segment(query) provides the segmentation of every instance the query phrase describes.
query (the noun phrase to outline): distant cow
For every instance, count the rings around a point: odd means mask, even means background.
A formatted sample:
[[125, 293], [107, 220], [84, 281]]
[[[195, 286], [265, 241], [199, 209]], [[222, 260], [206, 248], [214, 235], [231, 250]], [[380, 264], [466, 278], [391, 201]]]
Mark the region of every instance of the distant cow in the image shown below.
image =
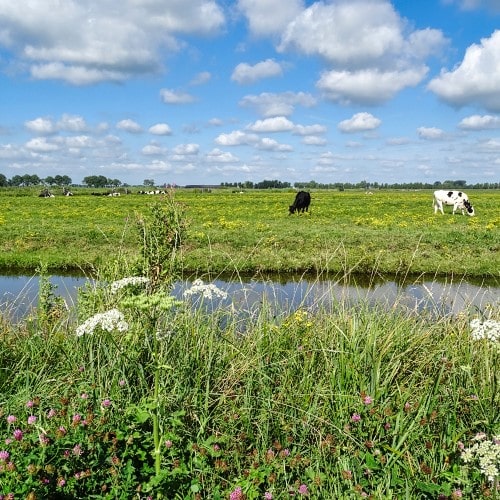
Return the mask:
[[40, 197], [47, 198], [53, 198], [54, 196], [48, 189], [44, 188], [38, 196]]
[[439, 209], [443, 215], [444, 214], [443, 205], [453, 205], [453, 214], [455, 214], [456, 210], [460, 209], [463, 215], [465, 215], [465, 210], [469, 216], [474, 216], [474, 209], [468, 198], [467, 194], [461, 191], [456, 191], [438, 190], [434, 192], [434, 196], [433, 205], [435, 214]]
[[298, 214], [299, 213], [307, 212], [311, 201], [310, 193], [303, 191], [299, 191], [296, 195], [295, 199], [293, 204], [289, 206], [289, 210], [290, 214], [294, 214], [296, 210]]

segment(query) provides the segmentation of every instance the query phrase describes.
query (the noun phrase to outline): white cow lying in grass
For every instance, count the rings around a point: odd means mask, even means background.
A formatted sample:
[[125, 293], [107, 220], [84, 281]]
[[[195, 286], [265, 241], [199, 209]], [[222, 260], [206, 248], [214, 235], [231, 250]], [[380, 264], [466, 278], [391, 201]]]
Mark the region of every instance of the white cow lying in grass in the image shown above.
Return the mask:
[[453, 205], [453, 215], [456, 211], [459, 208], [464, 216], [466, 210], [469, 216], [474, 216], [474, 209], [469, 200], [467, 194], [461, 191], [445, 190], [438, 190], [434, 192], [434, 198], [433, 205], [435, 214], [439, 209], [443, 215], [444, 214], [443, 205]]

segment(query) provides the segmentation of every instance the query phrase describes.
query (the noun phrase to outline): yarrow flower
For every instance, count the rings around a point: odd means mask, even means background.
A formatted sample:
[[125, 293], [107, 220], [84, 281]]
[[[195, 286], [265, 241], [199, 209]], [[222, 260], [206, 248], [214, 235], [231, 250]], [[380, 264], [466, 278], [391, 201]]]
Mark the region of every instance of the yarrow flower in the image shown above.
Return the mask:
[[480, 340], [484, 339], [488, 340], [492, 342], [500, 342], [500, 321], [491, 320], [491, 319], [483, 321], [476, 318], [470, 322], [470, 326], [472, 330], [472, 338], [475, 340]]
[[110, 332], [116, 330], [120, 332], [124, 332], [128, 330], [129, 324], [124, 320], [124, 316], [118, 309], [112, 309], [103, 313], [99, 313], [86, 320], [83, 324], [77, 327], [76, 331], [76, 335], [80, 337], [86, 334], [93, 334], [95, 329], [99, 327], [103, 330]]
[[206, 284], [200, 279], [196, 279], [190, 288], [184, 291], [183, 296], [186, 298], [198, 294], [202, 295], [202, 297], [209, 299], [217, 298], [226, 299], [228, 294], [213, 284]]
[[490, 441], [487, 437], [485, 433], [479, 433], [473, 438], [474, 444], [470, 447], [463, 449], [461, 456], [462, 459], [465, 464], [477, 465], [484, 476], [492, 483], [500, 478], [500, 435], [494, 436]]
[[145, 277], [127, 277], [122, 279], [121, 279], [112, 283], [110, 288], [112, 294], [116, 294], [119, 290], [131, 286], [140, 286], [145, 287], [150, 282], [149, 278]]

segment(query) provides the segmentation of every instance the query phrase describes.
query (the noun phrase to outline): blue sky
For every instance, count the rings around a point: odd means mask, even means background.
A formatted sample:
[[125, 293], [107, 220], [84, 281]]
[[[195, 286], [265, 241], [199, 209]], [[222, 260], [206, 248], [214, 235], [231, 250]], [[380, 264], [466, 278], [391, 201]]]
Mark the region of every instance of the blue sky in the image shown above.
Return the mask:
[[471, 183], [500, 181], [500, 0], [324, 0], [320, 2], [296, 0], [121, 0], [31, 0], [27, 2], [0, 1], [0, 172], [10, 179], [13, 175], [35, 174], [42, 177], [68, 174], [76, 184], [89, 175], [101, 175], [134, 185], [151, 178], [158, 184], [212, 184], [263, 180], [335, 182], [432, 182], [459, 178]]

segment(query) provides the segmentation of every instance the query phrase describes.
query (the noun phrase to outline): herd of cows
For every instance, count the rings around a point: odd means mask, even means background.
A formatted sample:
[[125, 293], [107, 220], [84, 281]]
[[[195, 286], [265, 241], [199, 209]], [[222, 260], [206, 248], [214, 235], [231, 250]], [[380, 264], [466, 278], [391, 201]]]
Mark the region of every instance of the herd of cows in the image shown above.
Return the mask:
[[[463, 215], [473, 216], [475, 213], [474, 209], [466, 193], [462, 191], [454, 190], [436, 190], [433, 194], [433, 205], [435, 214], [439, 211], [444, 214], [443, 205], [453, 206], [452, 215], [459, 209]], [[309, 192], [303, 191], [297, 191], [293, 204], [289, 206], [289, 214], [300, 214], [308, 211], [311, 203], [311, 196]], [[137, 194], [156, 195], [167, 194], [164, 190], [151, 190], [149, 191], [138, 191]], [[92, 192], [91, 195], [106, 196], [120, 196], [120, 192], [112, 191], [113, 192], [101, 193]], [[55, 196], [48, 189], [44, 188], [38, 197], [51, 198]], [[72, 192], [64, 188], [63, 193], [64, 196], [73, 196]]]

